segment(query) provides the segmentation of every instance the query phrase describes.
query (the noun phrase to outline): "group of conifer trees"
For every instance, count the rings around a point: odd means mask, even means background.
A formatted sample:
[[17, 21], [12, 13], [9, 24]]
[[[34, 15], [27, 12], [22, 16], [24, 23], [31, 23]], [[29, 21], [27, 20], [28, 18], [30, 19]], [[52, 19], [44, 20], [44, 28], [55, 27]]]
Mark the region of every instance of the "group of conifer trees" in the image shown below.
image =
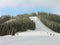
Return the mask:
[[15, 33], [20, 32], [26, 31], [29, 30], [35, 30], [36, 27], [35, 22], [34, 22], [28, 18], [31, 16], [37, 16], [42, 22], [43, 23], [48, 27], [54, 31], [60, 33], [60, 16], [59, 16], [55, 14], [48, 13], [42, 12], [38, 12], [38, 14], [34, 13], [30, 14], [20, 14], [16, 16], [11, 16], [7, 15], [3, 16], [0, 17], [0, 36], [7, 35], [15, 35]]
[[48, 27], [54, 31], [60, 33], [60, 16], [55, 14], [45, 13], [38, 13], [38, 16], [43, 23]]
[[[9, 35], [15, 35], [15, 33], [20, 32], [26, 31], [29, 30], [35, 30], [35, 23], [31, 20], [30, 20], [28, 15], [24, 16], [26, 15], [19, 15], [14, 17], [8, 16], [1, 16], [0, 19], [0, 36]], [[13, 20], [14, 19], [16, 20]], [[10, 21], [11, 20], [13, 21]]]

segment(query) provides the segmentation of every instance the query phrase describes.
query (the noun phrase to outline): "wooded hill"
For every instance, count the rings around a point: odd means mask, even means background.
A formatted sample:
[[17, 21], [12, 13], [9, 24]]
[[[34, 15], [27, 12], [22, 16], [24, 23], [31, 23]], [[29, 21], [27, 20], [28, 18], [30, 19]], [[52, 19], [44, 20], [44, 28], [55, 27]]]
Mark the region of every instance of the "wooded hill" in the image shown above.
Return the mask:
[[7, 15], [3, 16], [0, 17], [0, 36], [7, 35], [13, 35], [18, 32], [21, 32], [29, 30], [35, 30], [35, 24], [31, 19], [30, 21], [29, 17], [34, 15], [29, 15], [25, 14], [23, 15], [11, 16], [8, 15], [7, 17]]
[[44, 24], [51, 29], [56, 32], [60, 33], [60, 16], [59, 15], [47, 13], [43, 13], [39, 12], [38, 15], [39, 18], [42, 22]]
[[35, 30], [36, 26], [34, 21], [33, 23], [32, 19], [31, 21], [29, 17], [33, 16], [37, 16], [42, 22], [42, 23], [48, 27], [49, 28], [56, 32], [60, 33], [60, 16], [55, 14], [48, 13], [42, 12], [38, 12], [38, 14], [34, 13], [28, 14], [21, 14], [14, 16], [5, 15], [0, 17], [0, 36], [7, 35], [15, 35], [15, 33], [20, 32], [26, 31], [29, 30]]

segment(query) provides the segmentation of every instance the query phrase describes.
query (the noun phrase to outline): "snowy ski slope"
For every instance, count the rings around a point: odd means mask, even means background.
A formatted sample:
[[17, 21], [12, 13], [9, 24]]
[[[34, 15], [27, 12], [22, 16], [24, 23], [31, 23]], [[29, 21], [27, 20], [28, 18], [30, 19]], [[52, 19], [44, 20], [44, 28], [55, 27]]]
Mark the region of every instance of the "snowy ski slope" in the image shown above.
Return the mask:
[[20, 32], [15, 34], [15, 36], [8, 35], [4, 36], [0, 36], [0, 45], [60, 45], [60, 34], [54, 32], [43, 24], [36, 16], [34, 17], [30, 17], [30, 19], [34, 21], [36, 25], [36, 27], [35, 31], [29, 30], [25, 32]]

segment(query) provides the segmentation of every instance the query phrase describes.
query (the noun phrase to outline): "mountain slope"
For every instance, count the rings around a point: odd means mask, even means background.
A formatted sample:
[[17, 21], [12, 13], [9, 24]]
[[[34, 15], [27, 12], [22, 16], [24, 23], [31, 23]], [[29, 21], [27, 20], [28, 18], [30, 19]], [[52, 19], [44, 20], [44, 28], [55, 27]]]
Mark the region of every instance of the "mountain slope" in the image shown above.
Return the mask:
[[34, 16], [36, 17], [30, 17], [30, 19], [34, 21], [36, 25], [36, 30], [43, 31], [47, 31], [54, 32], [52, 30], [47, 27], [40, 21], [38, 17]]
[[49, 28], [44, 25], [41, 21], [40, 19], [39, 21], [39, 18], [35, 16], [33, 17], [28, 17], [35, 22], [36, 26], [36, 27], [35, 31], [31, 31], [30, 29], [30, 31], [22, 32], [17, 33], [16, 35], [23, 36], [32, 36], [36, 35], [43, 36], [55, 36], [60, 35], [60, 34], [53, 31]]
[[[14, 36], [9, 35], [0, 37], [0, 45], [60, 45], [60, 36], [59, 36], [54, 32], [43, 24], [37, 17], [30, 17], [30, 19], [34, 21], [36, 25], [36, 27], [35, 31], [30, 31], [32, 30], [24, 32], [20, 32], [18, 33]], [[42, 27], [43, 27], [43, 28], [42, 29]]]

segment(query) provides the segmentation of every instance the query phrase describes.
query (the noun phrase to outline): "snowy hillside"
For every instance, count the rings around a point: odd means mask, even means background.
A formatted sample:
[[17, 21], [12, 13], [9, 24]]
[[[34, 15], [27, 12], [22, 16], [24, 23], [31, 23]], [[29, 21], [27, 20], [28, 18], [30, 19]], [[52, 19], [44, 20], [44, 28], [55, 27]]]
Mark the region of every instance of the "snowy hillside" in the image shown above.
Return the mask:
[[34, 16], [36, 17], [28, 17], [35, 22], [36, 26], [36, 27], [35, 31], [29, 30], [25, 32], [19, 32], [14, 35], [16, 36], [13, 36], [9, 35], [0, 37], [0, 45], [60, 45], [60, 34], [59, 34], [55, 32], [54, 32], [43, 24], [38, 18], [39, 17]]
[[60, 35], [60, 34], [53, 31], [49, 28], [44, 25], [38, 18], [39, 17], [34, 16], [36, 17], [28, 17], [35, 22], [36, 26], [36, 27], [35, 31], [30, 31], [22, 32], [15, 35], [24, 36], [31, 36], [35, 35], [46, 36], [55, 36]]
[[30, 17], [30, 19], [34, 21], [36, 24], [36, 30], [39, 31], [47, 31], [50, 32], [48, 31], [52, 32], [53, 32], [53, 31], [44, 25], [38, 18], [39, 17], [34, 16], [36, 17]]

